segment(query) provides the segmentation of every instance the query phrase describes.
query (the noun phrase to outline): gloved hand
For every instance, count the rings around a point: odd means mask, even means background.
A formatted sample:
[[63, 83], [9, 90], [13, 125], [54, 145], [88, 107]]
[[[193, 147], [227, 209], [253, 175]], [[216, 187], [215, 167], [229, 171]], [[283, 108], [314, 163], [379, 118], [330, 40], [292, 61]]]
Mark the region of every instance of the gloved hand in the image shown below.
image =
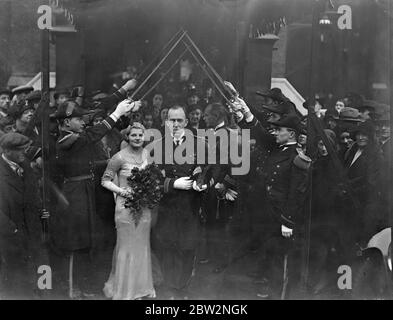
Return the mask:
[[51, 216], [50, 215], [49, 211], [48, 211], [44, 209], [40, 210], [40, 218], [43, 219], [47, 219]]
[[184, 190], [189, 190], [191, 189], [193, 184], [193, 180], [192, 180], [188, 177], [182, 177], [175, 180], [173, 188], [174, 187], [175, 189]]
[[290, 238], [291, 237], [293, 233], [293, 229], [287, 228], [286, 226], [282, 225], [281, 228], [282, 236], [286, 238]]
[[121, 87], [126, 91], [129, 91], [134, 89], [135, 88], [137, 84], [137, 80], [133, 79], [129, 80]]
[[233, 111], [236, 112], [240, 111], [244, 116], [248, 116], [251, 112], [250, 113], [250, 109], [244, 100], [239, 97], [237, 97], [231, 105], [232, 106], [230, 106]]
[[111, 114], [113, 115], [118, 119], [122, 116], [127, 114], [127, 113], [132, 111], [133, 112], [138, 111], [141, 106], [142, 106], [142, 102], [140, 101], [133, 101], [126, 99], [122, 101], [121, 101], [116, 108], [116, 110]]
[[231, 189], [227, 189], [227, 191], [225, 195], [226, 200], [231, 201], [235, 201], [237, 199], [238, 193], [235, 191]]
[[201, 188], [197, 185], [196, 181], [194, 181], [192, 186], [195, 191], [201, 192], [207, 189], [207, 185], [205, 184], [201, 186]]

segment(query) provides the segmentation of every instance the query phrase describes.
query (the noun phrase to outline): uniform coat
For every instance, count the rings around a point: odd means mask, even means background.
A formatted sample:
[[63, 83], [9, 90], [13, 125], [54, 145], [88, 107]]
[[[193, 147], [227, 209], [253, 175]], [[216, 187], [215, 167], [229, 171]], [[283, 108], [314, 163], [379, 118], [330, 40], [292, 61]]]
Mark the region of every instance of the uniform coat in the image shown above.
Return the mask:
[[[198, 165], [196, 149], [190, 156], [189, 163], [181, 164], [176, 163], [175, 157], [172, 165], [165, 162], [165, 158], [170, 154], [174, 155], [177, 148], [181, 148], [187, 144], [187, 139], [193, 139], [195, 148], [198, 142], [201, 138], [186, 135], [180, 146], [175, 146], [173, 141], [166, 141], [167, 137], [161, 140], [156, 142], [162, 144], [162, 158], [160, 167], [165, 173], [165, 178], [163, 187], [164, 191], [164, 196], [159, 205], [157, 222], [153, 230], [154, 248], [159, 259], [163, 275], [165, 285], [171, 288], [178, 289], [182, 289], [186, 287], [191, 277], [194, 266], [196, 255], [196, 250], [200, 240], [201, 193], [193, 190], [178, 190], [173, 187], [175, 180], [181, 177], [192, 177], [196, 168], [200, 166], [202, 170], [204, 165]], [[172, 144], [173, 150], [168, 149], [168, 143]], [[205, 145], [203, 140], [199, 142]], [[210, 178], [207, 175], [207, 182]]]
[[[80, 249], [88, 249], [92, 248], [95, 242], [95, 225], [96, 221], [95, 198], [95, 193], [93, 167], [96, 143], [107, 133], [114, 127], [115, 123], [109, 116], [103, 122], [95, 126], [89, 128], [80, 134], [71, 133], [62, 131], [56, 145], [59, 170], [64, 177], [64, 181], [62, 189], [69, 203], [68, 207], [64, 208], [59, 206], [57, 211], [52, 220], [52, 238], [57, 248], [72, 251]], [[80, 177], [79, 181], [71, 181], [76, 177]]]

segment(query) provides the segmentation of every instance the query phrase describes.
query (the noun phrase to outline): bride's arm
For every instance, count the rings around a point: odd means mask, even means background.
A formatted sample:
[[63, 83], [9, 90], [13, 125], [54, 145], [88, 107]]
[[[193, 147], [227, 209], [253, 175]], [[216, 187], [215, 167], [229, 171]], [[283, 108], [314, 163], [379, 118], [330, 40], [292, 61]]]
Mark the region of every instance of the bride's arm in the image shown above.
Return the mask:
[[105, 171], [102, 177], [101, 182], [102, 186], [116, 194], [118, 194], [122, 196], [126, 196], [127, 194], [127, 190], [116, 185], [113, 181], [115, 177], [118, 173], [121, 167], [121, 161], [120, 157], [116, 154], [109, 162]]

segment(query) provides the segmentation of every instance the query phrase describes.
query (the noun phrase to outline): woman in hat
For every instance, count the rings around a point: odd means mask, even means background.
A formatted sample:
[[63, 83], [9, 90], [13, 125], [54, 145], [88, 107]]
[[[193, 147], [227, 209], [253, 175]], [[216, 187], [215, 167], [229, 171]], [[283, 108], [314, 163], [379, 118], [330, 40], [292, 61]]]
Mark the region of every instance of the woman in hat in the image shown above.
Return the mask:
[[347, 171], [347, 176], [353, 192], [353, 194], [358, 203], [359, 208], [354, 209], [353, 203], [348, 205], [347, 215], [348, 221], [348, 234], [352, 238], [348, 241], [356, 242], [361, 244], [368, 240], [377, 227], [382, 223], [383, 217], [378, 217], [378, 193], [380, 182], [380, 172], [382, 157], [381, 151], [375, 140], [375, 129], [372, 123], [368, 121], [361, 124], [354, 129], [353, 134], [355, 138], [355, 142], [347, 152], [344, 158], [344, 164]]

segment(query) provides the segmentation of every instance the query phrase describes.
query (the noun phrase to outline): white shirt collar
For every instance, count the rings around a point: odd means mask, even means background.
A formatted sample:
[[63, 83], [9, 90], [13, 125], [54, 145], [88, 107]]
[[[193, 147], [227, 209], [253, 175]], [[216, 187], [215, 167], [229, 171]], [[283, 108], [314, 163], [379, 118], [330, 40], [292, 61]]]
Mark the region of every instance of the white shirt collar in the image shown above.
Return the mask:
[[3, 159], [11, 168], [14, 172], [17, 172], [18, 169], [22, 169], [22, 167], [18, 164], [10, 160], [6, 157], [4, 153], [1, 155]]
[[215, 131], [220, 128], [225, 126], [225, 122], [223, 121], [217, 125], [214, 129]]
[[353, 159], [350, 165], [350, 167], [352, 166], [361, 155], [363, 151], [363, 149], [358, 149], [355, 154]]
[[180, 145], [182, 143], [184, 139], [183, 138], [185, 135], [185, 131], [183, 130], [179, 137], [175, 137], [172, 133], [173, 141], [176, 143], [178, 140]]

